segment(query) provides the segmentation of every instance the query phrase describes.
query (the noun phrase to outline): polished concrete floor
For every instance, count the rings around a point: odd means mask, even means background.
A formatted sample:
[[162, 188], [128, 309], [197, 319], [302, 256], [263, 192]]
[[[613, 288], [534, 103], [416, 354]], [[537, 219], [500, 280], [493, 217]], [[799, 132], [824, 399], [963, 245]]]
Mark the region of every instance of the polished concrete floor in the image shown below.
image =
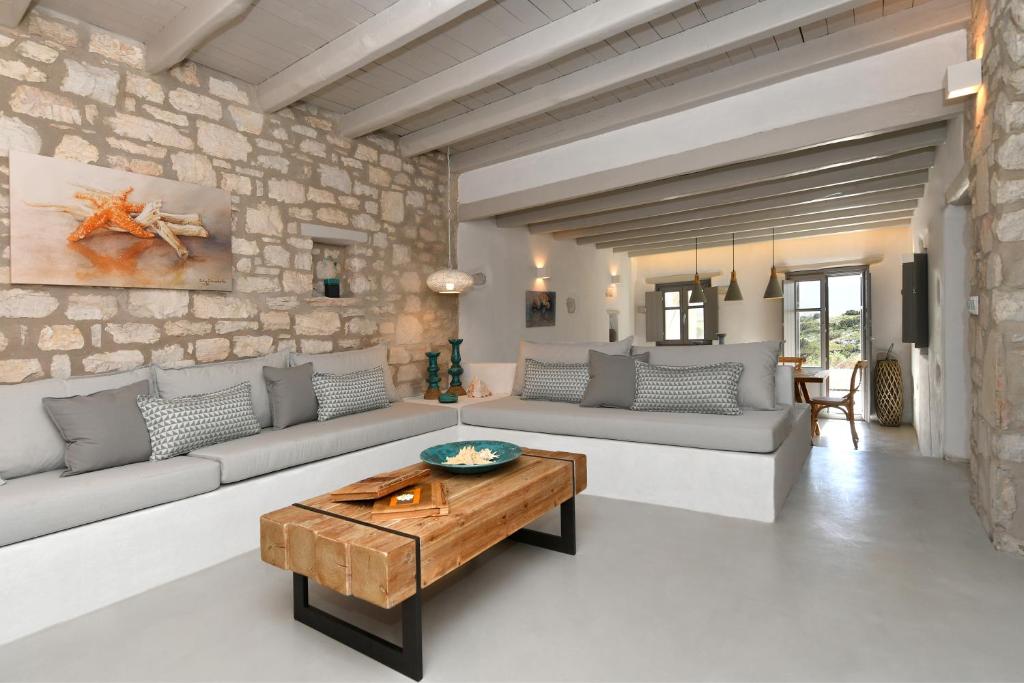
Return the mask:
[[[512, 543], [499, 546], [427, 594], [424, 607], [425, 681], [849, 680], [908, 681], [1024, 680], [1019, 654], [1024, 613], [1024, 560], [993, 551], [969, 505], [966, 466], [904, 455], [914, 446], [900, 432], [866, 427], [861, 451], [853, 453], [845, 424], [827, 425], [824, 447], [817, 447], [777, 523], [769, 525], [586, 496], [578, 504], [579, 553], [575, 558]], [[261, 563], [254, 552], [0, 649], [0, 680], [135, 681], [396, 681], [405, 679], [291, 619], [290, 575]]]

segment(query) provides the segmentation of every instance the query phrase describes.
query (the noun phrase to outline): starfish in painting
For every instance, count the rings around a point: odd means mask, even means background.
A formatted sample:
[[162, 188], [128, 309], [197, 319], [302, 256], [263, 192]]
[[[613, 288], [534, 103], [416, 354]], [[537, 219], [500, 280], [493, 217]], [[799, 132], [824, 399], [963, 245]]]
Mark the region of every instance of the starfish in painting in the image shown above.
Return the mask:
[[134, 221], [131, 217], [130, 213], [138, 213], [143, 210], [144, 205], [128, 202], [127, 197], [134, 189], [130, 187], [120, 193], [109, 197], [103, 197], [87, 192], [79, 192], [75, 194], [75, 198], [80, 199], [92, 205], [95, 210], [91, 215], [81, 222], [77, 229], [67, 237], [70, 242], [80, 241], [94, 232], [111, 224], [125, 230], [134, 236], [144, 239], [151, 239], [156, 236]]

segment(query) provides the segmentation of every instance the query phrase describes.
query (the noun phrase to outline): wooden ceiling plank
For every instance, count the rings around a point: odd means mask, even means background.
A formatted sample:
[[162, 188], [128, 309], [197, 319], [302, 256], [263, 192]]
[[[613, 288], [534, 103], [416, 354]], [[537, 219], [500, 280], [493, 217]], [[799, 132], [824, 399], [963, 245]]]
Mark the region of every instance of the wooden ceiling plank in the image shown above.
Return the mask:
[[459, 172], [481, 167], [676, 112], [807, 73], [889, 50], [964, 26], [970, 21], [970, 5], [964, 0], [935, 0], [924, 7], [906, 11], [866, 25], [859, 25], [822, 39], [765, 55], [755, 60], [708, 74], [692, 76], [660, 90], [549, 126], [481, 145], [453, 157], [453, 168]]
[[146, 47], [146, 70], [150, 73], [158, 73], [170, 68], [187, 57], [217, 32], [249, 11], [254, 0], [210, 0], [204, 3], [191, 5], [177, 14]]
[[356, 27], [295, 62], [257, 86], [257, 98], [264, 111], [275, 111], [311, 94], [443, 25], [482, 4], [487, 0], [401, 0], [365, 21]]
[[499, 215], [496, 223], [501, 227], [512, 227], [558, 220], [659, 202], [795, 176], [936, 147], [945, 139], [944, 125], [922, 128], [860, 140], [827, 145], [785, 155], [723, 167], [549, 205]]
[[701, 225], [676, 232], [628, 239], [618, 239], [595, 243], [596, 248], [624, 247], [675, 242], [696, 237], [702, 240], [709, 237], [728, 236], [734, 234], [741, 235], [754, 230], [821, 224], [827, 222], [858, 219], [868, 220], [887, 219], [898, 214], [912, 213], [918, 204], [916, 199], [856, 208], [840, 209], [813, 214], [796, 215], [730, 224], [728, 219]]
[[565, 76], [522, 93], [403, 138], [400, 143], [403, 155], [410, 156], [437, 149], [561, 105], [650, 76], [771, 35], [776, 32], [856, 5], [858, 0], [766, 0], [671, 37], [650, 44], [628, 53]]
[[[576, 240], [578, 244], [600, 243], [672, 234], [721, 225], [733, 225], [801, 216], [822, 215], [830, 212], [862, 210], [898, 202], [916, 202], [923, 194], [923, 184], [912, 187], [893, 189], [817, 201], [800, 203], [769, 209], [738, 213], [722, 213], [722, 209], [707, 212], [708, 216], [686, 216], [687, 220], [656, 226], [582, 237]], [[776, 198], [784, 201], [789, 197]], [[696, 215], [706, 212], [691, 212]]]
[[[775, 237], [776, 243], [788, 240], [874, 230], [898, 228], [908, 228], [910, 218], [872, 223], [858, 223], [827, 228], [795, 229], [791, 231], [776, 232]], [[639, 257], [691, 251], [694, 247], [691, 239], [688, 244], [684, 244], [654, 249], [632, 249], [627, 252], [629, 257]], [[766, 242], [773, 238], [770, 230], [756, 235], [736, 239], [736, 245]], [[727, 238], [704, 244], [699, 242], [700, 249], [730, 245], [732, 240]]]
[[[555, 240], [577, 239], [593, 237], [602, 238], [635, 229], [652, 228], [686, 221], [693, 217], [698, 220], [729, 215], [736, 215], [835, 200], [867, 197], [876, 193], [921, 187], [928, 181], [928, 171], [924, 169], [908, 173], [887, 175], [868, 179], [849, 180], [850, 174], [845, 175], [846, 182], [836, 183], [818, 177], [844, 172], [847, 168], [806, 177], [806, 185], [794, 184], [798, 179], [790, 179], [682, 200], [691, 204], [689, 209], [648, 218], [550, 233]], [[737, 197], [742, 201], [728, 201]], [[812, 190], [802, 188], [816, 186]]]
[[472, 91], [524, 72], [602, 40], [633, 26], [693, 2], [695, 0], [636, 0], [626, 3], [604, 1], [592, 5], [501, 44], [453, 67], [358, 109], [343, 117], [338, 132], [350, 137], [357, 137], [404, 119]]

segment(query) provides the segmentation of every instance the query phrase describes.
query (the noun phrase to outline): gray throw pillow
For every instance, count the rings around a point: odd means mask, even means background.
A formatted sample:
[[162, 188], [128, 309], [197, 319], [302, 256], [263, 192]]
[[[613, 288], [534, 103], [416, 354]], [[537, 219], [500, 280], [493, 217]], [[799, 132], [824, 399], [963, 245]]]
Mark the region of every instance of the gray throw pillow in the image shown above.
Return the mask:
[[733, 415], [742, 415], [738, 401], [740, 378], [744, 368], [742, 363], [728, 362], [709, 365], [676, 367], [652, 365], [641, 361], [635, 361], [637, 373], [636, 396], [632, 409], [639, 411], [654, 411]]
[[294, 367], [286, 368], [264, 367], [263, 374], [269, 396], [273, 427], [279, 430], [293, 425], [317, 420], [317, 402], [313, 387], [313, 378], [314, 372], [312, 363], [307, 363]]
[[251, 386], [247, 381], [237, 385], [207, 394], [189, 395], [171, 399], [164, 399], [147, 395], [140, 395], [137, 400], [152, 443], [152, 460], [160, 460], [188, 453], [199, 448], [259, 433], [262, 427], [254, 412]]
[[66, 469], [62, 476], [74, 475], [149, 460], [152, 451], [149, 434], [137, 403], [138, 396], [150, 394], [150, 382], [146, 380], [116, 389], [100, 391], [89, 395], [57, 398], [49, 397], [42, 399], [44, 408], [66, 443], [64, 458]]
[[546, 363], [527, 358], [525, 362], [524, 380], [521, 397], [525, 400], [541, 400], [572, 403], [579, 403], [587, 387], [589, 379], [588, 363], [564, 363], [558, 362]]
[[317, 421], [324, 421], [343, 416], [388, 407], [390, 403], [386, 387], [384, 365], [371, 369], [358, 371], [341, 375], [325, 373], [314, 373], [312, 381], [317, 401]]
[[611, 355], [592, 350], [589, 353], [589, 382], [580, 402], [582, 407], [605, 407], [627, 409], [632, 407], [636, 394], [636, 361], [649, 362], [650, 353], [639, 354], [634, 356], [622, 355]]

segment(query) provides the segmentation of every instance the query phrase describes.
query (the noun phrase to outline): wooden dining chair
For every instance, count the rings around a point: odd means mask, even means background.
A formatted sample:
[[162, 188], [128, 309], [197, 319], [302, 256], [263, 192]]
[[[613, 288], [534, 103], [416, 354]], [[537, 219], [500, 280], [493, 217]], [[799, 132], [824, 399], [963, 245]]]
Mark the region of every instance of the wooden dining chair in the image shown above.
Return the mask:
[[810, 403], [812, 414], [812, 426], [814, 435], [821, 435], [818, 423], [818, 415], [821, 410], [835, 408], [843, 412], [850, 424], [850, 428], [855, 449], [858, 447], [859, 439], [854, 422], [854, 402], [855, 396], [860, 387], [864, 373], [868, 365], [868, 361], [862, 360], [856, 363], [852, 371], [849, 392], [841, 397], [835, 397], [827, 396], [811, 398]]
[[792, 365], [794, 368], [794, 372], [799, 372], [806, 360], [805, 356], [794, 357], [786, 356], [779, 356], [778, 361], [779, 365]]

